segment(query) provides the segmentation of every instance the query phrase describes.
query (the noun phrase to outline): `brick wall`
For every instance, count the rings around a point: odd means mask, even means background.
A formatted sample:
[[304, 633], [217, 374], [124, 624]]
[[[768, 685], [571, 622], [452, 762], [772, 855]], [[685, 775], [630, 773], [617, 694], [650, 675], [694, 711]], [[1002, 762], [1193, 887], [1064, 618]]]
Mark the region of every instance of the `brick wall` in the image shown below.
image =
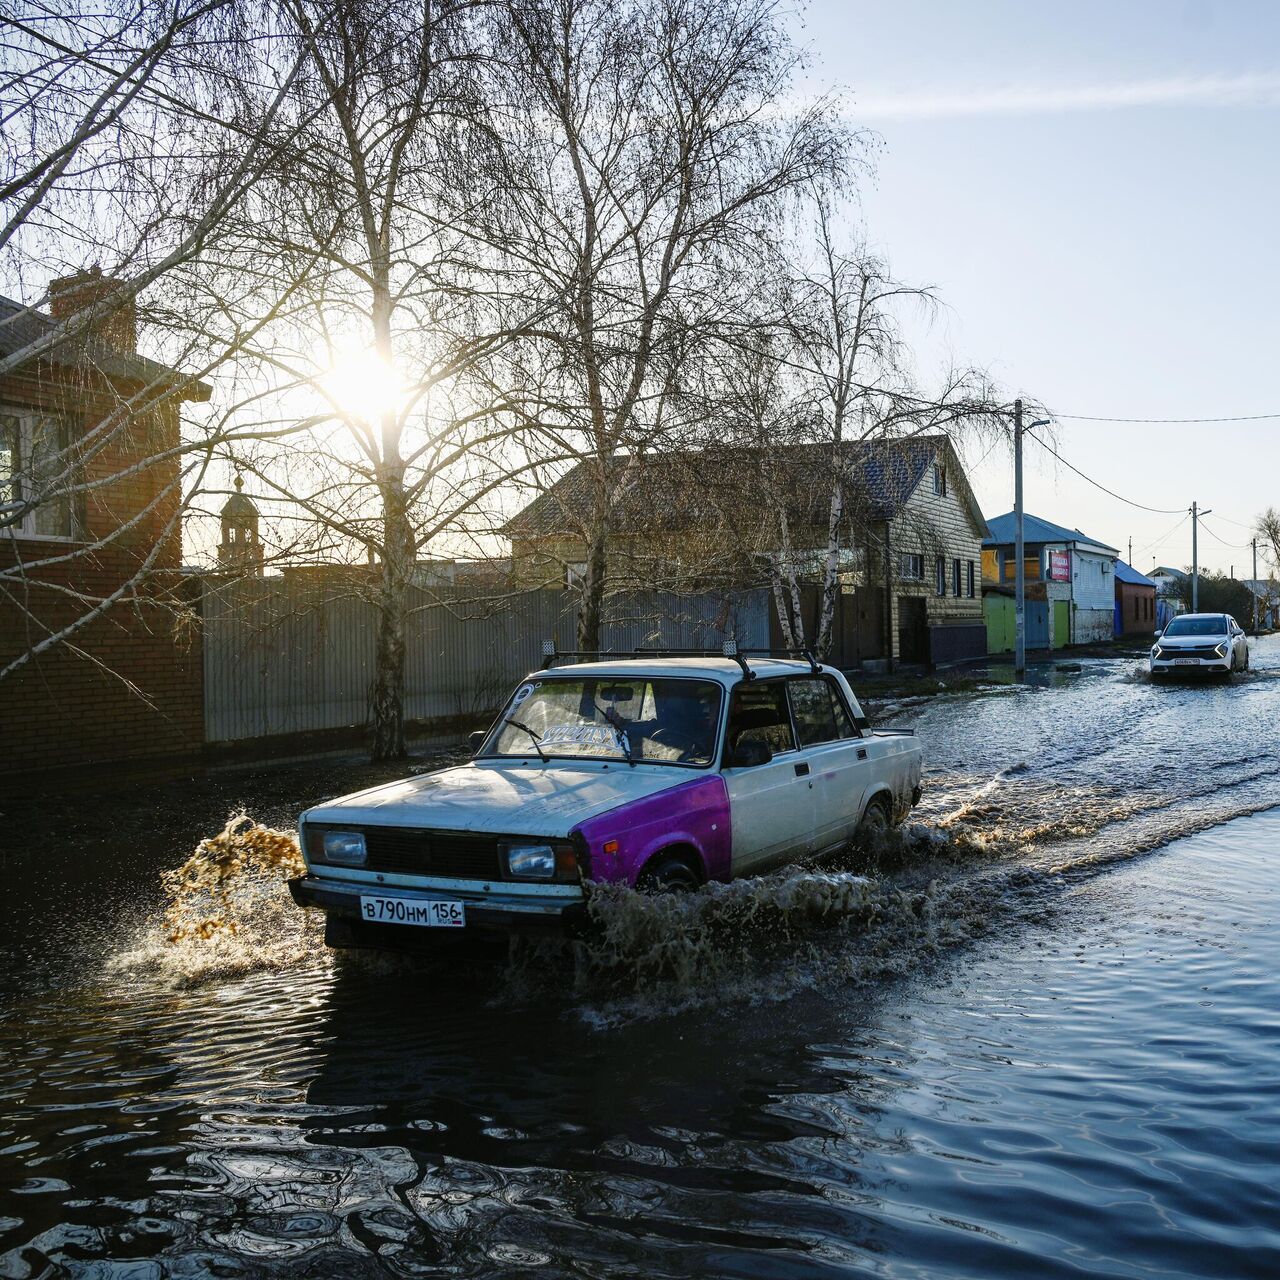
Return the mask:
[[[180, 529], [161, 537], [180, 500], [171, 492], [134, 528], [112, 537], [176, 478], [176, 460], [139, 469], [85, 495], [76, 514], [76, 542], [0, 537], [0, 566], [32, 566], [18, 578], [6, 576], [0, 604], [0, 666], [5, 666], [43, 637], [69, 624], [132, 577], [158, 540], [164, 541], [152, 572], [137, 594], [114, 604], [106, 613], [0, 682], [0, 740], [4, 745], [0, 776], [157, 757], [170, 760], [198, 752], [202, 743], [202, 666], [198, 631], [178, 572], [181, 555]], [[57, 409], [85, 436], [111, 409], [113, 389], [88, 382], [10, 377], [0, 381], [0, 402]], [[110, 477], [179, 439], [176, 405], [139, 418], [82, 467], [85, 480]], [[80, 552], [64, 564], [38, 566], [38, 560]], [[83, 549], [104, 537], [113, 539], [89, 554]], [[68, 592], [82, 593], [89, 602], [74, 599]]]

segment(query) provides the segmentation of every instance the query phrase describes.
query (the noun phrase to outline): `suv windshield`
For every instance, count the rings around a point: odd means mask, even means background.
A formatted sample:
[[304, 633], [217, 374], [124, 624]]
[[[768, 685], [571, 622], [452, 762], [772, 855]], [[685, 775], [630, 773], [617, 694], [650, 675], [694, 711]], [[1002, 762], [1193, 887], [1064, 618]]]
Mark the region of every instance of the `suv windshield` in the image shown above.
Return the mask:
[[597, 679], [540, 678], [526, 682], [517, 690], [482, 751], [484, 757], [541, 755], [700, 766], [710, 765], [714, 755], [721, 707], [721, 688], [716, 682], [674, 678], [604, 676]]
[[1163, 633], [1167, 636], [1207, 636], [1224, 634], [1227, 630], [1225, 617], [1180, 617], [1172, 619]]

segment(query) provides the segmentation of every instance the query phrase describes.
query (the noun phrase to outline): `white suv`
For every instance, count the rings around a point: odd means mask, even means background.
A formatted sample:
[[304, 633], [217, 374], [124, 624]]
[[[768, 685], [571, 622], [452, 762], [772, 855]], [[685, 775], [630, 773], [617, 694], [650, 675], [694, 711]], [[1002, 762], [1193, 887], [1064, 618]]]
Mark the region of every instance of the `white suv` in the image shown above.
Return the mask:
[[1247, 670], [1249, 665], [1248, 641], [1243, 630], [1229, 614], [1183, 614], [1174, 618], [1157, 638], [1150, 655], [1150, 670], [1153, 677], [1182, 672], [1200, 672], [1227, 675], [1236, 670]]

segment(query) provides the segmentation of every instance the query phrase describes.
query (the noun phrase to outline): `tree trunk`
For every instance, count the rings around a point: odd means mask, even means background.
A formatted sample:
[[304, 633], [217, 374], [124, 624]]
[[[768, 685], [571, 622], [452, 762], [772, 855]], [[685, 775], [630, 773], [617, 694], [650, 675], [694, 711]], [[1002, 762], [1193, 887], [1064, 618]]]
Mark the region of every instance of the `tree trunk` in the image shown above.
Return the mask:
[[782, 573], [779, 557], [776, 553], [770, 558], [771, 579], [775, 608], [783, 638], [785, 648], [797, 648], [790, 613], [783, 584]]
[[815, 646], [816, 657], [824, 661], [832, 644], [832, 626], [839, 594], [838, 573], [839, 532], [843, 514], [843, 485], [838, 477], [833, 485], [829, 513], [828, 540], [822, 594]]
[[582, 586], [577, 621], [577, 648], [583, 652], [593, 653], [601, 650], [602, 617], [605, 580], [607, 564], [605, 545], [606, 532], [603, 526], [597, 525], [593, 530], [588, 547], [584, 581]]
[[372, 740], [371, 757], [376, 762], [403, 758], [407, 754], [404, 739], [404, 716], [405, 630], [409, 587], [414, 563], [415, 540], [408, 514], [402, 476], [393, 476], [384, 483], [384, 553], [378, 601], [378, 628], [374, 679], [370, 702]]

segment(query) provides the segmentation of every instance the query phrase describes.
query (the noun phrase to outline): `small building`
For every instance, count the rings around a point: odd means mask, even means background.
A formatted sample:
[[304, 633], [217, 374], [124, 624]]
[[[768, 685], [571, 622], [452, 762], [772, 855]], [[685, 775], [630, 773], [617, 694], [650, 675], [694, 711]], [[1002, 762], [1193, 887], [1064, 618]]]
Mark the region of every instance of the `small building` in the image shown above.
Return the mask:
[[[1280, 626], [1280, 584], [1274, 579], [1242, 579], [1242, 583], [1257, 600], [1257, 618], [1259, 628], [1270, 630]], [[1251, 613], [1250, 617], [1237, 619], [1242, 626], [1253, 626], [1253, 617]]]
[[[981, 540], [987, 527], [958, 456], [945, 434], [828, 445], [729, 446], [609, 457], [603, 478], [586, 462], [573, 467], [505, 524], [516, 578], [533, 586], [574, 590], [583, 580], [597, 482], [615, 492], [606, 535], [608, 590], [739, 591], [769, 588], [771, 564], [785, 563], [798, 580], [806, 628], [812, 635], [827, 552], [832, 493], [837, 474], [844, 494], [837, 549], [838, 576], [830, 662], [846, 667], [884, 659], [911, 664], [939, 665], [982, 656], [986, 648], [980, 589]], [[788, 529], [790, 547], [779, 546], [779, 525]], [[782, 643], [775, 612], [773, 643]]]
[[1179, 584], [1188, 577], [1187, 572], [1166, 566], [1158, 566], [1151, 571], [1146, 576], [1155, 586], [1159, 595], [1163, 597], [1172, 597], [1177, 595], [1179, 590]]
[[1124, 636], [1152, 636], [1156, 628], [1157, 592], [1156, 583], [1118, 558], [1115, 565], [1115, 601], [1114, 634], [1117, 638]]
[[[1024, 567], [1026, 590], [1026, 644], [1028, 649], [1053, 649], [1111, 639], [1114, 627], [1116, 549], [1086, 535], [1030, 514], [1024, 514]], [[1008, 608], [1001, 602], [1005, 593], [990, 588], [1012, 589], [1016, 580], [1015, 513], [1009, 512], [989, 521], [989, 535], [983, 543], [984, 616]], [[988, 640], [993, 635], [992, 619], [988, 616]]]

